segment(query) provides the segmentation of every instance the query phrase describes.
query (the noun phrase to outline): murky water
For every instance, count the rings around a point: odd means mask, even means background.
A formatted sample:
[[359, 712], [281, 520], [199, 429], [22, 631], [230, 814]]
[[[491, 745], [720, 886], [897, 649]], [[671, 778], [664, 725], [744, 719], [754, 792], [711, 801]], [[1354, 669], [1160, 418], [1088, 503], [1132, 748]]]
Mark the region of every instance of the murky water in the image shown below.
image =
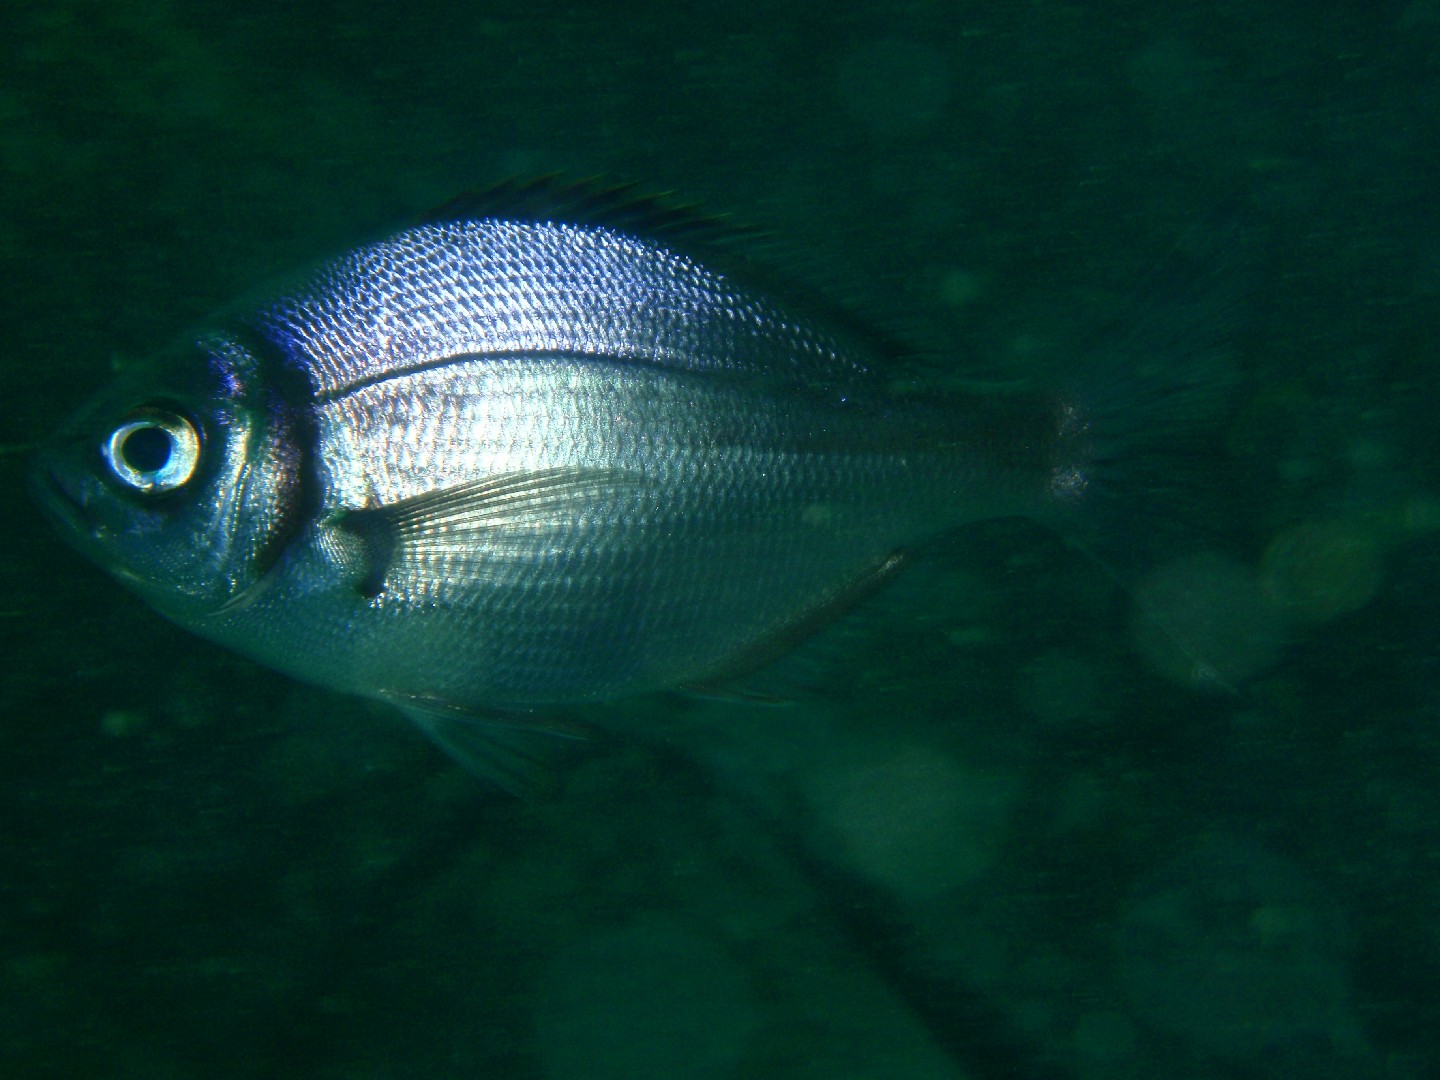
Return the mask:
[[[5, 437], [0, 463], [0, 743], [4, 774], [0, 843], [0, 1071], [26, 1077], [992, 1077], [1428, 1077], [1440, 1066], [1440, 883], [1432, 856], [1440, 837], [1440, 448], [1434, 435], [1440, 232], [1433, 206], [1440, 80], [1440, 5], [1397, 5], [912, 4], [403, 6], [62, 3], [4, 17], [12, 60], [0, 70]], [[767, 226], [794, 252], [789, 266], [936, 343], [944, 371], [1068, 372], [1079, 342], [1134, 304], [1168, 251], [1219, 205], [1239, 204], [1257, 280], [1240, 397], [1215, 435], [1205, 509], [1223, 545], [1167, 567], [1141, 591], [1224, 657], [1233, 693], [1203, 691], [1104, 573], [1039, 529], [997, 523], [960, 536], [899, 585], [820, 693], [784, 706], [665, 700], [604, 709], [614, 727], [677, 731], [667, 743], [625, 736], [574, 755], [552, 797], [523, 802], [486, 792], [386, 710], [289, 683], [175, 631], [57, 543], [23, 495], [23, 452], [107, 376], [262, 280], [496, 177], [558, 170], [642, 179]]]

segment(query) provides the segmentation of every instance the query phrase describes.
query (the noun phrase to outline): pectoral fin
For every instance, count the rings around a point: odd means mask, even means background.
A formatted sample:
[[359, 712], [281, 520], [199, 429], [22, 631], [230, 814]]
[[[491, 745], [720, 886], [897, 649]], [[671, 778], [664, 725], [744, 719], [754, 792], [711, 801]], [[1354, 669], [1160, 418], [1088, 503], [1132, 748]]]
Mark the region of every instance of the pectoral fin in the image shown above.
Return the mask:
[[456, 576], [480, 576], [518, 553], [531, 551], [548, 534], [585, 511], [641, 487], [639, 475], [620, 470], [562, 467], [532, 471], [508, 473], [422, 493], [387, 505], [338, 511], [325, 521], [361, 594], [372, 597], [383, 592], [392, 576], [425, 576], [439, 567]]

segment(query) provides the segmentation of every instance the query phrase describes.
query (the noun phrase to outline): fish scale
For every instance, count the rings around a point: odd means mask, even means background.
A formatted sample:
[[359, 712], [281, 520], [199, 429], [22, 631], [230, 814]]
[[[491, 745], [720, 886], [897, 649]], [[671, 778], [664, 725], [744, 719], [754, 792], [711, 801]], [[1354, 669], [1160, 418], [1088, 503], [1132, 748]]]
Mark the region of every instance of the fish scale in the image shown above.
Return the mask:
[[560, 224], [484, 220], [427, 224], [338, 260], [304, 289], [258, 314], [256, 323], [278, 337], [291, 337], [304, 355], [306, 373], [319, 395], [331, 395], [355, 384], [463, 354], [570, 353], [642, 360], [682, 369], [755, 371], [755, 360], [826, 381], [868, 369], [841, 334], [792, 318], [685, 256], [605, 229]]

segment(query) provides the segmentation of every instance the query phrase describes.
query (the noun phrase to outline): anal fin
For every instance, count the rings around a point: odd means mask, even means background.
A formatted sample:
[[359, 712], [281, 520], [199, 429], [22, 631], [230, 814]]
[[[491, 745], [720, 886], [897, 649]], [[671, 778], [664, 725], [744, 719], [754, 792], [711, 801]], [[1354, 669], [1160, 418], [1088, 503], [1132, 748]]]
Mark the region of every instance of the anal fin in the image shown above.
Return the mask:
[[559, 759], [577, 743], [594, 738], [595, 730], [578, 722], [499, 712], [482, 712], [426, 695], [392, 691], [379, 695], [397, 707], [455, 761], [472, 774], [515, 795], [535, 795], [554, 789]]
[[702, 698], [728, 700], [752, 704], [784, 705], [799, 695], [799, 680], [778, 678], [756, 679], [757, 674], [773, 674], [779, 660], [797, 655], [803, 644], [826, 637], [823, 632], [853, 618], [856, 609], [890, 583], [908, 564], [908, 553], [897, 550], [828, 594], [817, 603], [732, 657], [722, 666], [703, 679], [684, 688], [685, 693]]

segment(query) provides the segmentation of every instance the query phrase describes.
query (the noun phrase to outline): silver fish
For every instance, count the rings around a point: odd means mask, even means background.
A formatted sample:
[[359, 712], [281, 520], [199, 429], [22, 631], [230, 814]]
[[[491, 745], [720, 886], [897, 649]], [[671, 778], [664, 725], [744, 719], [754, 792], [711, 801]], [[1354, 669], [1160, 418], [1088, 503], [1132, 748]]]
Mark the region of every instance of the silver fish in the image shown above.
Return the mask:
[[36, 466], [41, 498], [72, 543], [176, 623], [273, 668], [327, 687], [401, 703], [449, 748], [470, 759], [439, 717], [508, 711], [521, 728], [550, 707], [719, 683], [772, 654], [892, 574], [925, 540], [972, 520], [1018, 514], [1049, 520], [1084, 502], [1094, 451], [1087, 421], [1061, 398], [991, 393], [931, 400], [891, 392], [897, 349], [823, 301], [760, 288], [736, 246], [712, 243], [711, 226], [647, 202], [540, 185], [508, 185], [327, 263], [188, 339], [84, 409]]

